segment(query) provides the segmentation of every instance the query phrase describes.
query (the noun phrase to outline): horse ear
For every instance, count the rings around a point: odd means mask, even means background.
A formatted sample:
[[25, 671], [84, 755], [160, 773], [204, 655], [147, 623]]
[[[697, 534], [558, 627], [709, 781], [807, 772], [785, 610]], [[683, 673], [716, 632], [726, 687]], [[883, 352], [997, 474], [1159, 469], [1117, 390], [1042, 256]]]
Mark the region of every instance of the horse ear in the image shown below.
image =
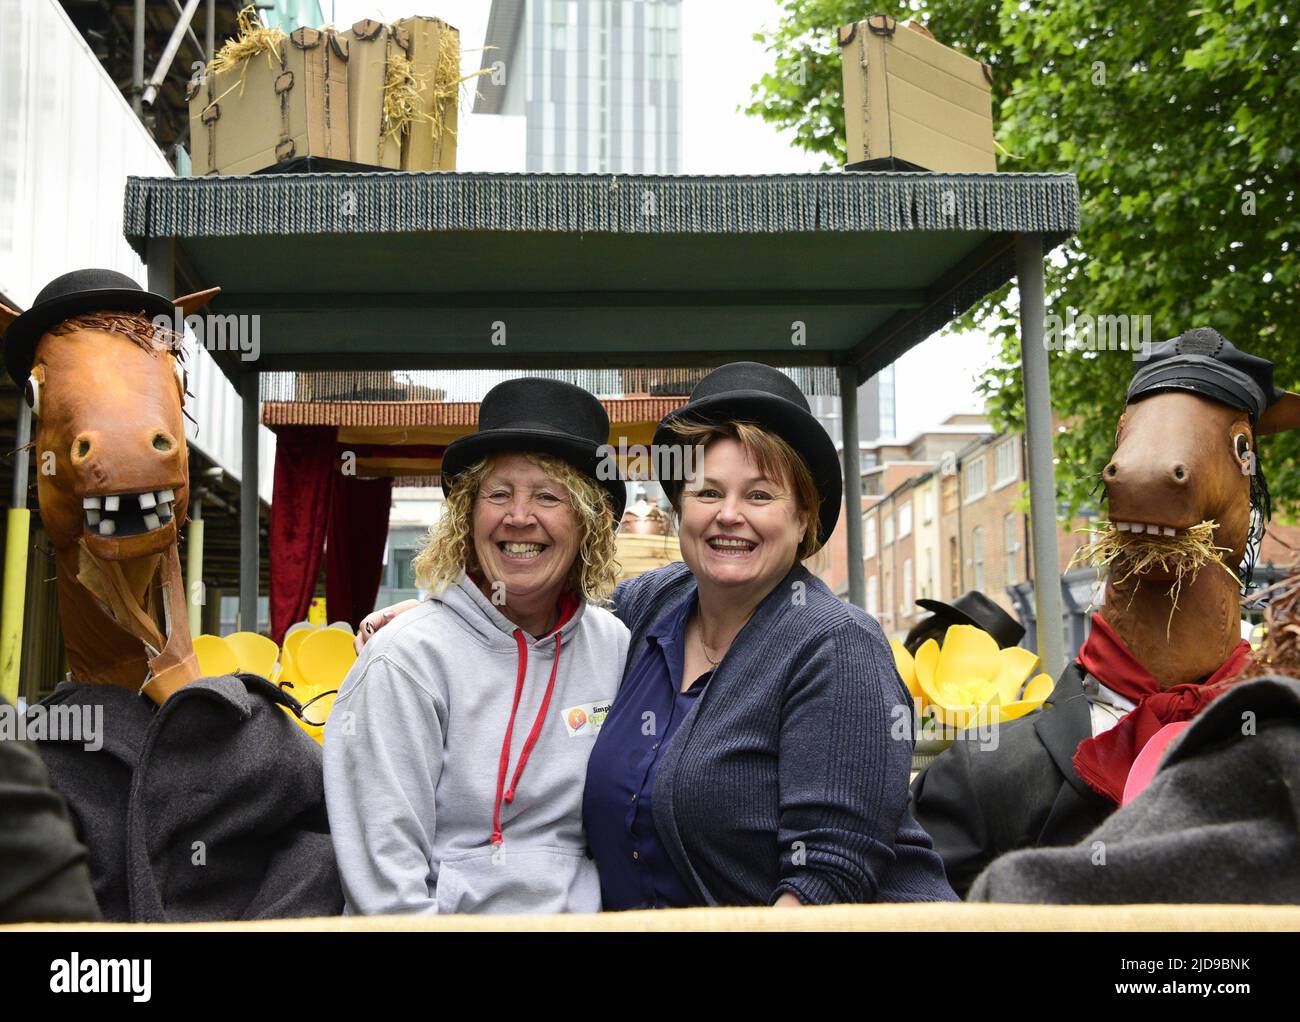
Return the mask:
[[1261, 416], [1256, 431], [1256, 435], [1267, 435], [1300, 428], [1300, 394], [1288, 392]]
[[173, 304], [181, 308], [184, 315], [188, 316], [202, 308], [218, 295], [221, 290], [220, 286], [207, 289], [187, 295], [175, 298]]
[[0, 302], [0, 334], [7, 330], [11, 323], [19, 317], [20, 313], [4, 304]]

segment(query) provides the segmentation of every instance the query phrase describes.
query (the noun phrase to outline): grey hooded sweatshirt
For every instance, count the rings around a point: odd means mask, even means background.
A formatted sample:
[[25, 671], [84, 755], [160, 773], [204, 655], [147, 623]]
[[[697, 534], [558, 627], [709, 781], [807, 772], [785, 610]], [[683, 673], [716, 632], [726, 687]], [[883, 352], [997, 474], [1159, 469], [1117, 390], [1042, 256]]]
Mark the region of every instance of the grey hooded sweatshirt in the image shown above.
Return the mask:
[[599, 912], [600, 884], [582, 826], [582, 800], [588, 755], [620, 682], [628, 643], [628, 629], [606, 610], [581, 603], [557, 630], [539, 640], [516, 627], [463, 575], [459, 583], [397, 618], [370, 640], [342, 685], [329, 718], [324, 741], [324, 779], [331, 831], [349, 914]]

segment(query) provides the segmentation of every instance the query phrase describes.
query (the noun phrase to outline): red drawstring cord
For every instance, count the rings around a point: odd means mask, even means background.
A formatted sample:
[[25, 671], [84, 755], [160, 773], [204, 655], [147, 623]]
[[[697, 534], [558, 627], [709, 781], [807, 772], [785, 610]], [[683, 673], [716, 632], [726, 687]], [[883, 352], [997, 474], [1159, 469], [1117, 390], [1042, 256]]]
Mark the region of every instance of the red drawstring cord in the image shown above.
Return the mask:
[[500, 819], [503, 797], [506, 804], [512, 803], [516, 789], [531, 752], [539, 737], [551, 700], [557, 675], [561, 649], [561, 638], [557, 633], [554, 662], [543, 701], [527, 738], [508, 791], [504, 789], [514, 725], [527, 669], [527, 650], [522, 630], [516, 628], [514, 635], [517, 644], [519, 659], [515, 695], [499, 762], [497, 786], [493, 817], [492, 845], [500, 845], [503, 841]]

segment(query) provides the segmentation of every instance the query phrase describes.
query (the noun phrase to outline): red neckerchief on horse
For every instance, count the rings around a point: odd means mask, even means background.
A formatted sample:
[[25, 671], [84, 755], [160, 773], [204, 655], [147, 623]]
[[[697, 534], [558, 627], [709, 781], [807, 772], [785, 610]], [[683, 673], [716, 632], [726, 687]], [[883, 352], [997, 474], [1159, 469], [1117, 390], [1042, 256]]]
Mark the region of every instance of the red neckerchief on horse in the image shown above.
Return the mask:
[[1093, 614], [1091, 633], [1078, 653], [1077, 661], [1085, 670], [1108, 688], [1134, 702], [1136, 707], [1108, 731], [1080, 742], [1072, 761], [1076, 772], [1091, 788], [1119, 805], [1131, 766], [1149, 739], [1166, 724], [1192, 719], [1224, 690], [1217, 683], [1231, 677], [1240, 670], [1251, 651], [1250, 644], [1243, 639], [1220, 667], [1203, 682], [1176, 685], [1162, 691], [1158, 680], [1145, 668], [1099, 614]]

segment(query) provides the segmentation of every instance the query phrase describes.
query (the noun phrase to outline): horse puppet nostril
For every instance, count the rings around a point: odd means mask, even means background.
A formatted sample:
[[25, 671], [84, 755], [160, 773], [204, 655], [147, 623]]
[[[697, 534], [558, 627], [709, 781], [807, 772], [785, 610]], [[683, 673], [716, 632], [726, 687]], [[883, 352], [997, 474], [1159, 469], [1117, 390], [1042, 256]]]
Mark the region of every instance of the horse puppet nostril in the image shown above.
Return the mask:
[[1181, 464], [1176, 464], [1173, 469], [1173, 475], [1176, 481], [1181, 483], [1186, 481], [1187, 475], [1188, 474], [1186, 468]]
[[162, 432], [156, 432], [152, 439], [152, 446], [157, 450], [164, 452], [171, 451], [175, 446], [175, 441], [169, 434]]
[[1105, 471], [1106, 476], [1112, 479], [1116, 477], [1117, 473], [1117, 467], [1113, 464], [1108, 465]]
[[79, 461], [83, 460], [89, 456], [92, 445], [90, 439], [85, 436], [78, 436], [73, 443], [72, 452], [74, 460]]

